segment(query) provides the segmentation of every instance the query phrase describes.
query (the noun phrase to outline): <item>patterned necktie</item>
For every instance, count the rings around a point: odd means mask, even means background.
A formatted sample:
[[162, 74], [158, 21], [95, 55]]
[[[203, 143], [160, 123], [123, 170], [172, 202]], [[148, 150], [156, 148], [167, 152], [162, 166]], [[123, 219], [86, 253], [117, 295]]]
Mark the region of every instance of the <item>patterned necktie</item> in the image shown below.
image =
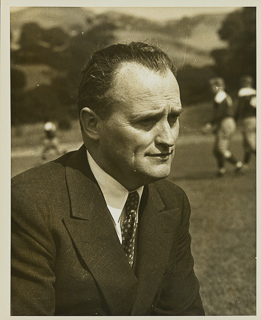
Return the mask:
[[137, 191], [136, 191], [129, 193], [125, 206], [126, 214], [124, 221], [121, 228], [122, 238], [122, 245], [129, 262], [129, 263], [132, 267], [134, 259], [135, 240], [135, 236], [137, 228], [138, 214], [137, 210], [139, 201], [139, 196]]

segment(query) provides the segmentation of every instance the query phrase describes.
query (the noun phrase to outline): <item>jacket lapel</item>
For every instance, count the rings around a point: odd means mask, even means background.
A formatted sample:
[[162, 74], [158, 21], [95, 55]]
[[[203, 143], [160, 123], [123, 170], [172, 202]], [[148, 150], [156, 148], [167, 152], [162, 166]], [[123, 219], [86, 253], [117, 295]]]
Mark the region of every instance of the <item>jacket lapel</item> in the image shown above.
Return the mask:
[[137, 279], [129, 265], [117, 236], [111, 217], [102, 194], [96, 182], [88, 165], [85, 148], [83, 146], [79, 151], [72, 155], [68, 162], [66, 169], [66, 177], [71, 205], [71, 218], [63, 219], [66, 227], [79, 253], [97, 282], [107, 302], [111, 314], [118, 315], [129, 314], [132, 306], [137, 289]]
[[138, 279], [138, 287], [136, 296], [131, 315], [143, 315], [148, 313], [151, 307], [153, 300], [158, 288], [167, 265], [173, 240], [174, 234], [175, 219], [178, 215], [173, 212], [181, 209], [175, 208], [170, 210], [166, 210], [158, 192], [152, 184], [149, 187], [147, 198], [148, 197], [146, 205], [140, 219], [139, 226], [138, 251], [136, 274]]
[[136, 270], [136, 277], [129, 265], [117, 236], [112, 220], [101, 191], [89, 167], [84, 145], [79, 151], [72, 155], [67, 164], [66, 171], [66, 177], [71, 205], [71, 217], [64, 219], [65, 225], [79, 253], [97, 282], [106, 300], [111, 314], [116, 315], [145, 315], [151, 307], [152, 302], [159, 286], [167, 264], [173, 239], [176, 235], [173, 231], [175, 225], [175, 218], [180, 208], [166, 209], [158, 192], [153, 185], [145, 188], [141, 206], [142, 213], [139, 220], [139, 231]]

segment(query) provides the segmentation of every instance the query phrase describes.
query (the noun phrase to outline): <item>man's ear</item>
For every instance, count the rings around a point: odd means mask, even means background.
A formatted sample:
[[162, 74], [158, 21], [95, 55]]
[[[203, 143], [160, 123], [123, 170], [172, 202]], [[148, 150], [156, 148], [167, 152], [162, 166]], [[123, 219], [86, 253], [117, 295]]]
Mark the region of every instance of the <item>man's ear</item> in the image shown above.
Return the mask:
[[80, 119], [82, 127], [82, 129], [88, 137], [94, 140], [98, 140], [99, 138], [99, 121], [101, 121], [100, 117], [92, 110], [87, 107], [83, 107], [80, 113]]

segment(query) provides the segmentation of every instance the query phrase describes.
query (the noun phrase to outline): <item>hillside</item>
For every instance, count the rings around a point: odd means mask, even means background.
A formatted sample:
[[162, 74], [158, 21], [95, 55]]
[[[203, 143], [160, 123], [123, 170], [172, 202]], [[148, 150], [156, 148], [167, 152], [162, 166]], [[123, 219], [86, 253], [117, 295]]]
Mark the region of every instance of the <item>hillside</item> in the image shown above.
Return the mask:
[[178, 69], [178, 77], [183, 105], [192, 105], [209, 99], [206, 89], [208, 85], [208, 79], [214, 75], [214, 64], [210, 52], [215, 48], [220, 48], [225, 45], [219, 38], [217, 33], [226, 15], [222, 14], [212, 15], [208, 14], [182, 18], [178, 20], [173, 19], [163, 22], [159, 22], [145, 18], [138, 18], [132, 15], [109, 11], [99, 14], [85, 8], [53, 7], [29, 7], [11, 14], [11, 105], [11, 113], [12, 125], [23, 123], [33, 123], [42, 120], [45, 115], [63, 122], [76, 115], [75, 108], [77, 101], [77, 90], [80, 77], [80, 71], [86, 61], [96, 50], [114, 43], [128, 43], [132, 41], [144, 41], [150, 44], [159, 46], [167, 53]]
[[41, 27], [45, 28], [49, 28], [53, 27], [58, 26], [68, 32], [72, 30], [76, 26], [86, 26], [86, 20], [94, 18], [95, 14], [90, 11], [84, 10], [81, 8], [48, 7], [29, 7], [19, 11], [11, 12], [10, 21], [11, 19], [11, 27], [12, 31], [19, 31], [24, 23], [37, 22]]
[[43, 28], [47, 29], [58, 26], [71, 35], [77, 32], [83, 32], [100, 23], [109, 23], [115, 25], [115, 33], [116, 41], [122, 42], [139, 41], [145, 41], [160, 45], [170, 56], [176, 63], [178, 67], [188, 64], [199, 67], [210, 64], [213, 62], [209, 54], [212, 49], [222, 47], [226, 44], [219, 39], [217, 32], [225, 16], [224, 14], [212, 15], [197, 15], [191, 18], [185, 17], [179, 20], [172, 20], [161, 23], [147, 19], [110, 11], [102, 14], [95, 14], [91, 10], [82, 8], [46, 7], [31, 7], [11, 14], [12, 48], [18, 48], [18, 41], [21, 28], [25, 23], [36, 22]]

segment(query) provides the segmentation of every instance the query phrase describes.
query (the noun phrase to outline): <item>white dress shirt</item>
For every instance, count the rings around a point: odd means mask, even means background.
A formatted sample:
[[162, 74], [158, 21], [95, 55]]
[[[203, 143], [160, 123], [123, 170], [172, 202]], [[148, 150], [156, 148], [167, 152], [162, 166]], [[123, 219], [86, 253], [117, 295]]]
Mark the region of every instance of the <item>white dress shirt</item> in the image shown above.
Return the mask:
[[[122, 243], [121, 228], [123, 222], [125, 217], [125, 211], [124, 207], [129, 193], [129, 191], [124, 187], [116, 180], [108, 174], [97, 164], [88, 151], [87, 152], [87, 156], [89, 164], [93, 174], [99, 185], [105, 199], [108, 208], [112, 216], [116, 232], [121, 243]], [[140, 201], [143, 191], [144, 187], [142, 186], [136, 190], [139, 195], [139, 204], [140, 206]]]

